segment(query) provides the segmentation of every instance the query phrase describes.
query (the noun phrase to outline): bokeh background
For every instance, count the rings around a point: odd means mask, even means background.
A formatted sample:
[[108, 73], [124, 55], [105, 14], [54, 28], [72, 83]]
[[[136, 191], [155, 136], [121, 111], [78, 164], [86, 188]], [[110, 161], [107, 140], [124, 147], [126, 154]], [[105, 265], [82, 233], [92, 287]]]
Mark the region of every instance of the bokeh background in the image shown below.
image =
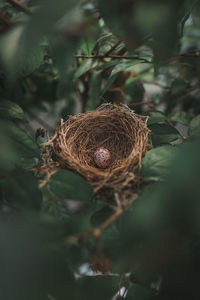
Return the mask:
[[[0, 7], [0, 289], [0, 298], [4, 300], [129, 299], [137, 300], [156, 299], [168, 300], [199, 299], [200, 255], [200, 90], [200, 1], [190, 0], [93, 0], [86, 1], [76, 0], [38, 1], [0, 0]], [[111, 215], [112, 210], [107, 202], [96, 199], [91, 187], [80, 176], [64, 169], [54, 174], [44, 189], [38, 189], [39, 177], [28, 170], [41, 162], [42, 143], [46, 141], [46, 131], [51, 136], [63, 117], [65, 121], [71, 115], [93, 109], [106, 102], [126, 104], [137, 113], [149, 116], [148, 125], [151, 131], [152, 149], [146, 153], [142, 161], [140, 190], [133, 190], [133, 197], [138, 196], [130, 208], [102, 234], [99, 241], [89, 238], [76, 239], [75, 234], [94, 229]]]

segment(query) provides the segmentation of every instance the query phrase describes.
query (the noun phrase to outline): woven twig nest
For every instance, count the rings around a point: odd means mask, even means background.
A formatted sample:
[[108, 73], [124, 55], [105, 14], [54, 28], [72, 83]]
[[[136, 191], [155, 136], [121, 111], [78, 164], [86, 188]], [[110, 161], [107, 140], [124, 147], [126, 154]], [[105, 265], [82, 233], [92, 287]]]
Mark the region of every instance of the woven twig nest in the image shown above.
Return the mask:
[[[61, 124], [56, 130], [55, 134], [45, 144], [45, 155], [46, 165], [44, 164], [41, 170], [49, 170], [49, 174], [58, 169], [69, 169], [78, 173], [82, 176], [93, 186], [95, 191], [99, 190], [103, 187], [108, 187], [118, 191], [131, 182], [138, 182], [138, 175], [141, 165], [141, 159], [143, 155], [147, 150], [149, 145], [148, 142], [149, 130], [147, 127], [147, 118], [137, 115], [125, 105], [102, 104], [97, 110], [79, 114], [72, 116], [64, 123], [61, 119]], [[101, 168], [95, 160], [95, 152], [101, 147], [110, 153], [108, 165]], [[52, 153], [55, 153], [58, 161], [54, 163], [52, 159]]]

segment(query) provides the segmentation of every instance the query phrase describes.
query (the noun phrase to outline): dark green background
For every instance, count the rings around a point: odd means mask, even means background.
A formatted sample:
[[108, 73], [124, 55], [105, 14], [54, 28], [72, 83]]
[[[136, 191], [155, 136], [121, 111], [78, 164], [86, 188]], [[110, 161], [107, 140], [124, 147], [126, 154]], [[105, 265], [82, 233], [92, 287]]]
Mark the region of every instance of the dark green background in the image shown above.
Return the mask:
[[[199, 299], [200, 255], [200, 98], [200, 1], [186, 0], [109, 0], [90, 1], [66, 0], [52, 1], [42, 0], [38, 1], [26, 0], [18, 2], [1, 0], [0, 5], [0, 300], [21, 300], [112, 299], [121, 287], [126, 288], [117, 299], [131, 299], [135, 300], [158, 299], [166, 300]], [[40, 127], [53, 133], [61, 118], [67, 119], [69, 115], [94, 109], [105, 101], [115, 103], [125, 103], [138, 114], [149, 116], [148, 124], [151, 134], [152, 149], [142, 159], [141, 186], [136, 199], [128, 210], [101, 235], [103, 253], [110, 265], [110, 272], [106, 275], [92, 271], [90, 264], [92, 258], [101, 259], [95, 245], [95, 240], [91, 238], [63, 246], [63, 240], [74, 234], [93, 229], [111, 215], [111, 208], [94, 196], [92, 188], [78, 175], [64, 169], [54, 174], [43, 190], [38, 189], [39, 178], [31, 173], [30, 169], [41, 161], [40, 151], [45, 138], [40, 137], [35, 141], [35, 131]]]

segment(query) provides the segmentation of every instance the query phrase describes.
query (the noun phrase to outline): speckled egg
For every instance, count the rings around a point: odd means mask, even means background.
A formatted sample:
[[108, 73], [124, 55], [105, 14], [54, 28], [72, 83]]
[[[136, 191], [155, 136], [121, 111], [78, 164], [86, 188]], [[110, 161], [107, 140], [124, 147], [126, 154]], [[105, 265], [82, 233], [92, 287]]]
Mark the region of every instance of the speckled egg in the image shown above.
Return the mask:
[[96, 164], [99, 168], [105, 169], [105, 168], [109, 167], [109, 166], [111, 162], [111, 155], [109, 150], [103, 147], [99, 147], [94, 153], [94, 160]]

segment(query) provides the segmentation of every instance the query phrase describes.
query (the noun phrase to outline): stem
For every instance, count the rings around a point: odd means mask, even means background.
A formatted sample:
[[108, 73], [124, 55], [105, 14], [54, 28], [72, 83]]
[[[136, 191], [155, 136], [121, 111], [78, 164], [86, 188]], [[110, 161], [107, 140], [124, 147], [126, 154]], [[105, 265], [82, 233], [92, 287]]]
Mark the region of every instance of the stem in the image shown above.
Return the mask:
[[99, 227], [92, 231], [92, 236], [95, 236], [93, 237], [98, 238], [101, 234], [103, 231], [104, 230], [112, 223], [120, 217], [123, 213], [123, 209], [120, 207], [121, 208], [117, 208], [113, 215], [107, 219], [104, 223], [102, 223]]
[[[84, 54], [78, 54], [73, 57], [79, 58], [90, 59], [102, 59], [106, 58], [117, 59], [137, 59], [142, 61], [146, 63], [152, 63], [152, 62], [144, 58], [142, 58], [138, 56], [127, 56], [115, 54], [112, 55], [108, 53], [104, 55], [94, 55], [88, 56]], [[197, 50], [196, 50], [193, 52], [183, 53], [175, 55], [164, 63], [171, 62], [182, 57], [200, 57], [200, 52]], [[112, 48], [111, 50], [113, 51]]]
[[103, 55], [94, 55], [88, 56], [84, 54], [80, 54], [73, 56], [77, 58], [92, 59], [102, 59], [106, 58], [117, 59], [137, 59], [143, 61], [141, 62], [150, 63], [152, 62], [147, 60], [147, 59], [139, 57], [140, 56], [130, 56], [116, 55], [118, 54], [112, 55], [107, 54]]
[[[126, 209], [128, 209], [136, 198], [137, 198], [137, 194], [134, 194], [131, 199], [127, 199], [125, 198], [121, 200], [121, 201], [118, 205], [113, 208], [115, 210], [113, 214], [104, 222], [98, 227], [91, 231], [87, 231], [79, 234], [70, 236], [64, 239], [61, 243], [62, 246], [72, 244], [78, 241], [79, 242], [83, 242], [86, 238], [93, 237], [96, 239], [98, 239], [102, 233], [106, 228], [120, 217]], [[118, 198], [119, 196], [118, 194], [115, 194], [116, 202], [120, 201], [119, 200]]]
[[118, 289], [118, 294], [120, 298], [121, 296], [120, 292], [122, 284], [124, 277], [125, 274], [123, 272], [120, 276], [120, 279]]

